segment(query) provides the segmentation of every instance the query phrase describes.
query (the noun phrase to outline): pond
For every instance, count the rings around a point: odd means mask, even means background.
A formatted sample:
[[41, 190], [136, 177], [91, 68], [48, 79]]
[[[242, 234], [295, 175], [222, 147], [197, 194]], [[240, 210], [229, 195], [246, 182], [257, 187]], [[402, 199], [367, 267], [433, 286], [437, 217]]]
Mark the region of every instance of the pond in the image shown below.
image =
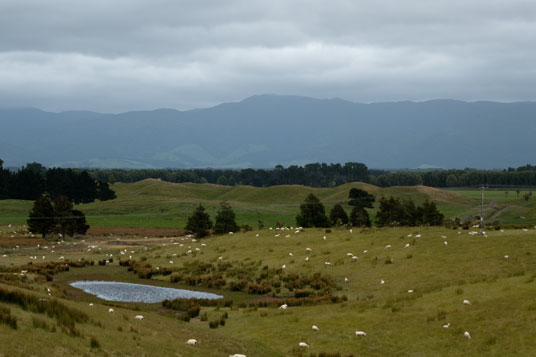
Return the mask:
[[151, 303], [160, 302], [167, 299], [172, 300], [178, 298], [217, 299], [223, 298], [223, 296], [210, 293], [195, 291], [180, 289], [160, 287], [148, 285], [108, 281], [76, 281], [69, 285], [82, 290], [87, 293], [94, 295], [101, 299], [109, 301], [134, 302], [138, 302]]

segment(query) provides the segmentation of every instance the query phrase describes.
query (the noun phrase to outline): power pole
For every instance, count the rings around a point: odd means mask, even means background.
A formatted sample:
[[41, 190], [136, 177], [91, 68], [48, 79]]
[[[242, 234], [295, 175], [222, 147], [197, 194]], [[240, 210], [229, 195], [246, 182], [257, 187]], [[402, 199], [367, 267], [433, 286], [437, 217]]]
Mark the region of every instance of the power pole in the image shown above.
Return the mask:
[[484, 222], [483, 213], [484, 192], [485, 187], [483, 186], [481, 186], [481, 202], [480, 219], [480, 235], [483, 235]]

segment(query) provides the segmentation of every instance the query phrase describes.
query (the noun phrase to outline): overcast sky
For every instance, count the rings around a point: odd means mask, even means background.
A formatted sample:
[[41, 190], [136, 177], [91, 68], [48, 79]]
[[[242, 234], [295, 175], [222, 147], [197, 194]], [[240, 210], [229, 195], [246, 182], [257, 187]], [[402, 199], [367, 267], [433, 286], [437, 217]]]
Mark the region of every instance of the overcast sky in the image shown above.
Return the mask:
[[289, 94], [326, 98], [338, 97], [357, 102], [372, 102], [448, 98], [466, 100], [524, 101], [536, 99], [536, 0], [506, 0], [331, 0], [327, 1], [307, 0], [200, 0], [190, 1], [168, 0], [0, 0], [0, 106], [32, 106], [55, 111], [76, 109], [112, 112], [166, 107], [181, 109], [204, 107], [263, 93]]

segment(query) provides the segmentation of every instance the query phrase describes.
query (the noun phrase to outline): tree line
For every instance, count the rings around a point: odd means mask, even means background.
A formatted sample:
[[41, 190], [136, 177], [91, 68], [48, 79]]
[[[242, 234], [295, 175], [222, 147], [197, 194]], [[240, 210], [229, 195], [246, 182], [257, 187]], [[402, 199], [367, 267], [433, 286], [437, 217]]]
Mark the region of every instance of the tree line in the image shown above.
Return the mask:
[[13, 199], [36, 200], [45, 192], [53, 199], [62, 196], [66, 196], [75, 203], [87, 203], [92, 202], [96, 199], [103, 201], [116, 198], [115, 192], [110, 189], [108, 182], [96, 180], [86, 171], [69, 169], [55, 168], [48, 169], [38, 163], [30, 163], [15, 172], [3, 168], [3, 161], [0, 159], [0, 199]]
[[440, 188], [453, 187], [473, 187], [481, 185], [512, 186], [521, 186], [525, 187], [536, 186], [536, 166], [527, 165], [517, 168], [510, 168], [503, 170], [480, 170], [469, 168], [460, 170], [456, 169], [442, 170], [398, 170], [394, 171], [370, 169], [363, 163], [353, 162], [342, 164], [313, 163], [302, 166], [293, 165], [286, 167], [278, 165], [272, 169], [173, 169], [95, 169], [89, 170], [89, 174], [96, 180], [106, 182], [134, 182], [149, 178], [160, 179], [164, 181], [179, 183], [183, 182], [204, 183], [209, 183], [232, 186], [237, 185], [247, 185], [259, 187], [265, 187], [277, 185], [303, 185], [313, 187], [333, 187], [346, 183], [360, 181], [382, 187], [423, 185]]
[[[372, 222], [366, 208], [372, 208], [376, 200], [375, 196], [361, 189], [353, 188], [349, 191], [347, 204], [353, 207], [349, 216], [345, 210], [342, 202], [335, 204], [327, 216], [324, 206], [314, 194], [310, 193], [300, 206], [300, 212], [296, 217], [296, 225], [303, 228], [358, 227], [372, 227]], [[443, 225], [444, 215], [439, 212], [434, 202], [426, 200], [422, 206], [417, 206], [412, 200], [402, 201], [392, 196], [388, 198], [380, 197], [379, 206], [376, 216], [376, 225], [380, 227], [389, 226], [420, 226], [425, 225], [434, 226]], [[212, 232], [216, 234], [224, 234], [241, 230], [236, 222], [234, 212], [228, 202], [222, 202], [214, 225], [204, 207], [200, 204], [188, 219], [185, 231], [200, 238], [208, 235]], [[263, 220], [259, 220], [259, 229], [264, 229]], [[244, 225], [243, 230], [252, 229]]]

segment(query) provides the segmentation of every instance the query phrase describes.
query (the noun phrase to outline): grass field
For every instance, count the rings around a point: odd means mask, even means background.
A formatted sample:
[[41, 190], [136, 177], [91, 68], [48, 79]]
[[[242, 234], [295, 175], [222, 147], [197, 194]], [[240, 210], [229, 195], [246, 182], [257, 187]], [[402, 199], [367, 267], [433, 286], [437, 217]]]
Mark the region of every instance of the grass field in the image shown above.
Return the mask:
[[[418, 205], [426, 199], [433, 200], [438, 206], [439, 210], [449, 218], [459, 217], [463, 219], [480, 215], [480, 190], [441, 190], [422, 186], [382, 188], [362, 183], [345, 184], [334, 188], [313, 188], [301, 186], [278, 186], [263, 188], [247, 186], [222, 186], [209, 184], [171, 183], [154, 180], [145, 180], [132, 184], [117, 183], [112, 186], [119, 198], [111, 201], [92, 203], [78, 206], [86, 215], [90, 226], [121, 227], [160, 227], [169, 228], [184, 227], [187, 218], [200, 203], [206, 207], [210, 215], [214, 218], [219, 204], [223, 199], [229, 201], [236, 213], [238, 223], [257, 227], [258, 220], [263, 220], [266, 227], [273, 226], [278, 221], [287, 225], [293, 225], [301, 203], [309, 193], [315, 193], [325, 205], [327, 213], [334, 204], [346, 201], [350, 189], [355, 187], [367, 190], [378, 198], [382, 196], [394, 196], [403, 199], [413, 199]], [[485, 197], [484, 210], [486, 220], [492, 221], [496, 220], [506, 224], [536, 224], [536, 209], [533, 198], [526, 203], [522, 192], [518, 198], [513, 190], [507, 195], [501, 190], [488, 190]], [[30, 201], [4, 200], [0, 202], [0, 224], [24, 224], [32, 205]], [[373, 220], [376, 208], [369, 211]], [[351, 207], [345, 206], [348, 213]]]
[[[321, 353], [376, 356], [395, 355], [421, 356], [532, 355], [536, 349], [536, 290], [535, 229], [495, 231], [487, 232], [487, 237], [469, 235], [469, 231], [422, 227], [377, 229], [359, 231], [307, 229], [303, 232], [267, 230], [212, 237], [195, 241], [180, 236], [161, 239], [125, 238], [119, 241], [112, 237], [70, 241], [54, 245], [35, 239], [40, 245], [13, 247], [15, 241], [1, 244], [0, 253], [0, 270], [4, 271], [29, 262], [29, 256], [45, 256], [44, 262], [57, 261], [60, 256], [75, 260], [82, 258], [97, 261], [112, 255], [116, 260], [105, 266], [90, 266], [56, 274], [53, 281], [47, 282], [31, 274], [24, 280], [0, 283], [0, 289], [20, 290], [44, 299], [56, 298], [63, 303], [86, 313], [93, 319], [93, 323], [77, 324], [80, 337], [68, 336], [52, 317], [23, 310], [11, 303], [0, 302], [0, 308], [8, 308], [18, 321], [17, 331], [0, 322], [0, 354], [7, 356], [37, 355], [72, 356], [80, 355], [143, 356], [227, 356], [234, 353], [242, 353], [248, 356], [315, 356]], [[196, 317], [185, 323], [157, 304], [108, 303], [68, 287], [67, 282], [80, 279], [116, 280], [185, 288], [184, 283], [172, 283], [168, 276], [157, 276], [152, 279], [141, 279], [117, 264], [117, 259], [128, 255], [139, 261], [145, 259], [155, 267], [180, 272], [195, 261], [215, 265], [228, 264], [242, 269], [252, 267], [248, 273], [253, 280], [268, 269], [303, 276], [320, 273], [333, 278], [332, 295], [346, 297], [348, 301], [310, 306], [291, 306], [284, 310], [273, 307], [253, 307], [248, 305], [264, 296], [230, 291], [228, 285], [220, 289], [198, 286], [194, 289], [220, 293], [235, 302], [231, 308], [202, 307], [201, 314], [207, 313], [208, 321]], [[210, 330], [207, 323], [224, 313], [229, 314], [225, 326]], [[56, 333], [34, 326], [32, 319], [36, 317], [56, 327]], [[16, 231], [22, 242], [23, 226], [1, 227], [0, 231]], [[291, 291], [283, 287], [276, 297], [281, 298], [292, 295]], [[195, 347], [184, 345], [188, 338], [195, 338], [200, 342]], [[311, 348], [299, 350], [297, 342], [306, 342]], [[355, 330], [364, 330], [368, 335], [356, 338]], [[100, 347], [91, 348], [91, 336], [96, 339]], [[134, 320], [133, 315], [144, 315], [144, 321]], [[110, 305], [114, 305], [115, 314], [106, 313]], [[318, 332], [311, 330], [312, 324], [320, 327]], [[471, 340], [464, 337], [464, 331], [470, 332]], [[463, 305], [463, 299], [470, 300], [470, 305]], [[52, 296], [47, 296], [47, 288], [51, 289]], [[359, 258], [353, 260], [348, 253]]]

